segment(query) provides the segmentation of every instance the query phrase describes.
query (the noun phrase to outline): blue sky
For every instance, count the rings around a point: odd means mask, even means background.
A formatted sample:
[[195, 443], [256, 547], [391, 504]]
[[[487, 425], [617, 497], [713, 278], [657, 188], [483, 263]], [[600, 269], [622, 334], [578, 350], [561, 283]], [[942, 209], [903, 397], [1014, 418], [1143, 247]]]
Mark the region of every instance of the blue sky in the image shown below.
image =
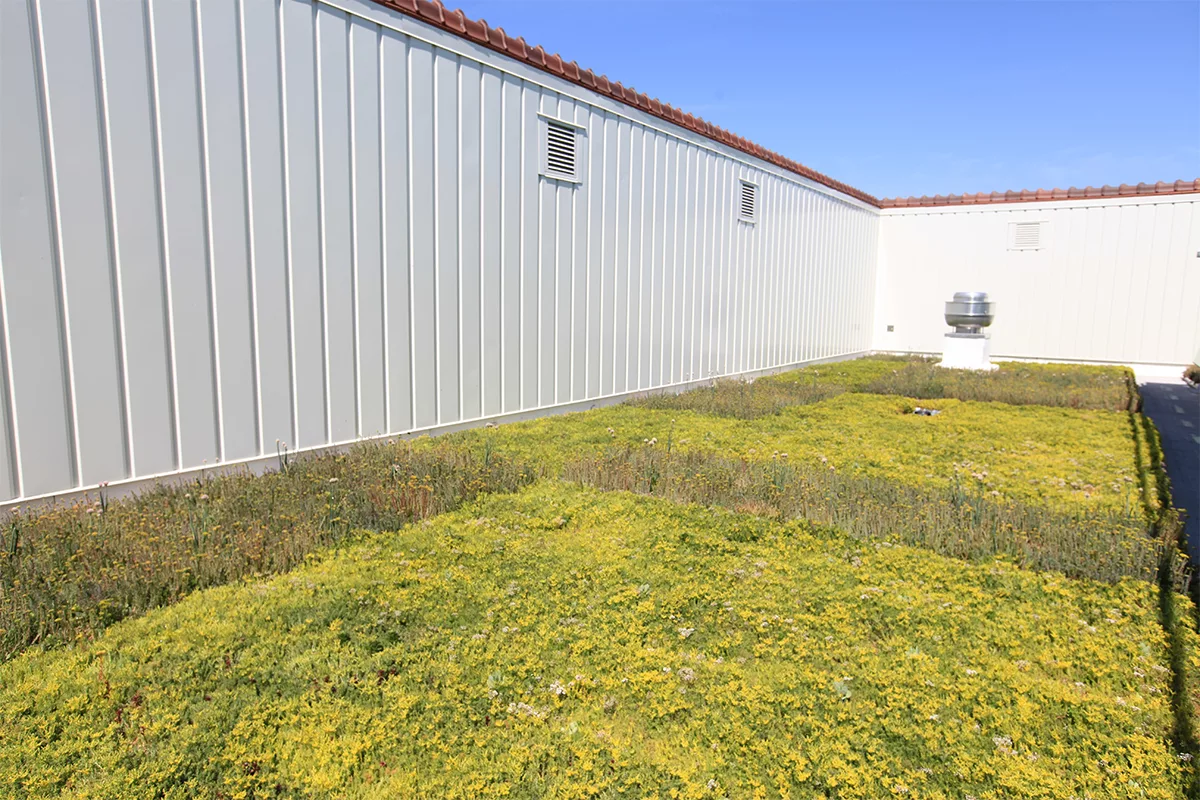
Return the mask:
[[1082, 2], [682, 2], [507, 0], [464, 0], [462, 10], [508, 32], [711, 121], [818, 170], [880, 197], [1200, 178], [1200, 1]]

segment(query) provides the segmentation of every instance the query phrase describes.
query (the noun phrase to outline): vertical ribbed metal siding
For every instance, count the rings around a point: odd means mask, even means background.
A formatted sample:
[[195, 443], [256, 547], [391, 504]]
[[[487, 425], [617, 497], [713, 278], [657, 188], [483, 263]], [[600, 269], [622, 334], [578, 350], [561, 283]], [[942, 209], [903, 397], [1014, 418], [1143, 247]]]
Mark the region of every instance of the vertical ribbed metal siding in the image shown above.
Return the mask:
[[[863, 351], [869, 346], [878, 215], [874, 210], [556, 80], [373, 5], [249, 0], [66, 3], [15, 0], [2, 4], [0, 271], [4, 336], [0, 499], [19, 498], [272, 454], [279, 439], [295, 450], [438, 426]], [[579, 185], [539, 177], [539, 113], [584, 126]], [[759, 185], [758, 224], [737, 222], [735, 200], [740, 178]]]
[[[941, 304], [959, 290], [985, 290], [998, 302], [996, 323], [992, 326], [993, 352], [1000, 356], [1156, 364], [1186, 364], [1196, 357], [1200, 340], [1200, 203], [1195, 194], [946, 209], [913, 209], [883, 214], [874, 349], [940, 352], [945, 331]], [[1042, 221], [1042, 250], [1007, 250], [1010, 223]]]

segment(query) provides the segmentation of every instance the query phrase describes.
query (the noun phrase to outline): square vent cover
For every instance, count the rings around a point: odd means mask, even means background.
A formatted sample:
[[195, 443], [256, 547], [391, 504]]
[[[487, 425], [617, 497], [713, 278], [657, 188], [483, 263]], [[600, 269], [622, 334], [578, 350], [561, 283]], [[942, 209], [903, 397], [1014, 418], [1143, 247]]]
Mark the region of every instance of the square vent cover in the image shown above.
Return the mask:
[[581, 131], [578, 127], [554, 119], [544, 118], [543, 163], [542, 173], [547, 177], [574, 182], [579, 182], [579, 139]]
[[747, 181], [740, 181], [738, 203], [738, 216], [739, 220], [752, 223], [756, 221], [757, 201], [757, 186]]
[[1043, 248], [1043, 231], [1044, 223], [1040, 221], [1033, 222], [1017, 222], [1009, 223], [1008, 250], [1039, 250]]

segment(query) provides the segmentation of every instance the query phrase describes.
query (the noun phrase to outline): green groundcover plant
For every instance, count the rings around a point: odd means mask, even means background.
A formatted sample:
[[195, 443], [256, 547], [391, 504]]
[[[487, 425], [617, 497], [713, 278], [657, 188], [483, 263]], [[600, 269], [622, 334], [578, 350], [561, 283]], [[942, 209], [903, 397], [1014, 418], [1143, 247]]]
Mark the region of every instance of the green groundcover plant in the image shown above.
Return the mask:
[[1102, 365], [1014, 362], [998, 362], [998, 370], [986, 372], [940, 368], [935, 359], [907, 356], [876, 356], [851, 361], [813, 366], [759, 379], [764, 384], [786, 386], [826, 386], [851, 391], [898, 395], [918, 399], [945, 398], [1002, 402], [1008, 404], [1097, 409], [1114, 411], [1139, 410], [1140, 400], [1132, 370], [1125, 367]]
[[277, 573], [301, 564], [312, 552], [347, 541], [358, 528], [391, 529], [447, 511], [483, 492], [510, 491], [533, 481], [533, 469], [482, 449], [470, 450], [436, 441], [416, 449], [404, 443], [358, 445], [348, 453], [294, 460], [281, 453], [278, 470], [262, 475], [243, 473], [208, 477], [181, 485], [164, 485], [135, 497], [111, 502], [102, 494], [93, 501], [13, 513], [0, 526], [0, 661], [31, 644], [49, 646], [94, 635], [112, 622], [177, 600], [192, 591], [237, 580], [244, 576]]
[[1109, 585], [1020, 569], [1001, 557], [968, 564], [907, 547], [857, 541], [830, 529], [545, 481], [518, 494], [496, 495], [392, 533], [368, 534], [285, 575], [200, 591], [175, 605], [117, 625], [93, 643], [22, 656], [0, 667], [0, 793], [25, 797], [676, 797], [1179, 798], [1194, 766], [1171, 745], [1171, 657], [1153, 583], [1131, 579]]
[[914, 401], [889, 395], [842, 393], [816, 403], [784, 407], [776, 413], [749, 419], [712, 415], [685, 409], [660, 409], [628, 404], [455, 434], [449, 440], [481, 446], [488, 441], [496, 452], [537, 463], [554, 473], [572, 458], [601, 453], [608, 447], [649, 443], [684, 450], [704, 450], [725, 457], [762, 461], [785, 453], [790, 460], [817, 463], [843, 472], [929, 487], [965, 486], [992, 497], [1035, 502], [1060, 508], [1093, 508], [1138, 516], [1145, 507], [1129, 414], [948, 399], [928, 401], [921, 405], [941, 411], [936, 417], [913, 414]]
[[746, 511], [775, 519], [802, 519], [831, 525], [860, 539], [920, 546], [941, 554], [969, 560], [1004, 555], [1023, 567], [1103, 581], [1132, 577], [1153, 581], [1160, 577], [1177, 590], [1186, 585], [1186, 559], [1179, 548], [1180, 525], [1172, 515], [1155, 525], [1142, 518], [1104, 511], [1059, 511], [1036, 504], [997, 500], [962, 488], [930, 489], [793, 462], [778, 456], [767, 462], [752, 462], [701, 452], [670, 452], [666, 448], [644, 445], [639, 447], [611, 448], [602, 455], [582, 458], [565, 466], [563, 476], [589, 486], [630, 491]]
[[[895, 524], [897, 539], [958, 556], [965, 550], [957, 541], [987, 542], [969, 553], [1025, 553], [1022, 564], [1104, 579], [1151, 573], [1164, 537], [1146, 534], [1158, 506], [1158, 485], [1149, 478], [1148, 437], [1140, 414], [946, 400], [920, 401], [942, 412], [930, 417], [911, 414], [915, 401], [893, 396], [848, 393], [817, 388], [802, 405], [775, 404], [771, 413], [749, 417], [629, 404], [418, 441], [358, 445], [344, 454], [296, 459], [281, 454], [277, 470], [265, 475], [233, 474], [155, 490], [112, 503], [102, 495], [84, 503], [18, 512], [0, 524], [0, 660], [32, 644], [48, 646], [94, 635], [116, 620], [173, 602], [192, 591], [252, 575], [285, 572], [316, 550], [339, 544], [355, 529], [388, 530], [456, 507], [482, 492], [512, 491], [540, 475], [557, 478], [568, 465], [629, 448], [676, 452], [710, 463], [785, 464], [802, 472], [827, 471], [836, 483], [826, 488], [823, 520], [857, 530]], [[898, 496], [915, 503], [918, 495], [928, 501], [911, 519], [894, 514]], [[595, 476], [596, 486], [621, 485], [623, 465]], [[1003, 510], [1000, 515], [961, 515], [967, 506]], [[1125, 535], [1127, 546], [1112, 548], [1117, 535]]]

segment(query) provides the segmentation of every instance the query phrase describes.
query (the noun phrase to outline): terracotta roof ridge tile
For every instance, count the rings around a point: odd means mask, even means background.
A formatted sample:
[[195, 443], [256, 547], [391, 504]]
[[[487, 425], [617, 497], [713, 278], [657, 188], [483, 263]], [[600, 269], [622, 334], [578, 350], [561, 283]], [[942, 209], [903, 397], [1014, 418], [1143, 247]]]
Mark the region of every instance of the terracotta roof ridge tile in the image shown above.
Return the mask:
[[439, 0], [372, 0], [374, 2], [506, 55], [541, 70], [607, 96], [671, 123], [761, 159], [776, 166], [855, 198], [876, 207], [883, 207], [881, 201], [867, 193], [836, 180], [670, 105], [601, 75], [597, 76], [591, 69], [581, 69], [575, 61], [568, 62], [558, 53], [548, 54], [542, 46], [530, 47], [522, 37], [511, 38], [502, 28], [492, 28], [483, 20], [473, 20], [459, 9], [449, 12]]
[[541, 46], [531, 46], [521, 37], [511, 37], [501, 28], [492, 28], [484, 19], [472, 20], [460, 8], [449, 12], [439, 0], [372, 0], [379, 4], [476, 43], [672, 123], [879, 208], [899, 208], [1039, 202], [1063, 200], [1193, 193], [1200, 193], [1200, 179], [1165, 182], [1077, 187], [982, 193], [880, 199], [765, 148], [697, 116], [677, 108], [588, 69], [583, 69], [574, 61], [567, 62], [559, 53], [549, 53]]
[[1179, 180], [1172, 183], [1160, 181], [1153, 184], [1147, 183], [1094, 186], [1013, 191], [928, 197], [885, 198], [880, 201], [881, 208], [902, 208], [1004, 203], [1042, 202], [1073, 199], [1090, 199], [1172, 194], [1200, 193], [1200, 179], [1192, 180]]

